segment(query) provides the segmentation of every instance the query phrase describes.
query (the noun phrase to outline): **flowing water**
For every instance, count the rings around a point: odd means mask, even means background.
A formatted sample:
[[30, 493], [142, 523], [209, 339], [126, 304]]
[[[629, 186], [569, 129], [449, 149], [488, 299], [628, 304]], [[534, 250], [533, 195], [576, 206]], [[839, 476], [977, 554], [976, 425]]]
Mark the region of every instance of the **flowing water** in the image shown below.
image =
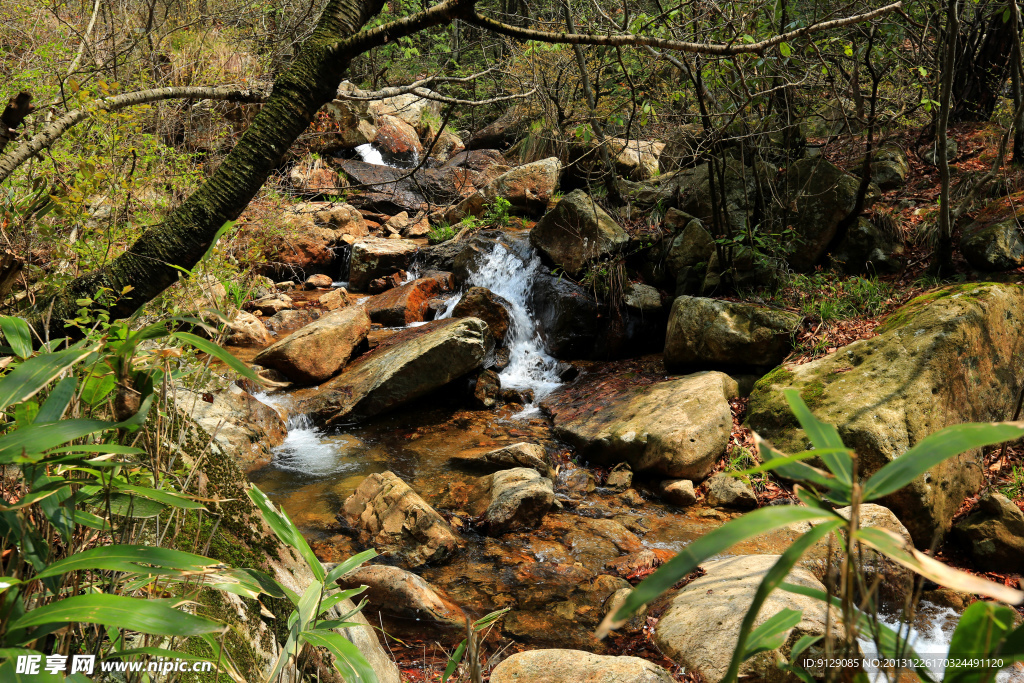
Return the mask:
[[[561, 385], [556, 369], [559, 362], [548, 354], [530, 312], [528, 303], [534, 278], [541, 266], [541, 259], [529, 245], [521, 247], [523, 254], [497, 243], [469, 275], [467, 284], [486, 288], [509, 303], [510, 326], [506, 338], [510, 360], [506, 368], [499, 373], [502, 388], [528, 389], [533, 391], [536, 400], [542, 399]], [[438, 318], [450, 317], [460, 297], [454, 297]], [[538, 414], [536, 407], [532, 406], [519, 415], [526, 416]]]
[[354, 151], [359, 155], [360, 159], [366, 163], [370, 164], [386, 166], [386, 164], [379, 150], [370, 143], [367, 143], [362, 145], [357, 146]]

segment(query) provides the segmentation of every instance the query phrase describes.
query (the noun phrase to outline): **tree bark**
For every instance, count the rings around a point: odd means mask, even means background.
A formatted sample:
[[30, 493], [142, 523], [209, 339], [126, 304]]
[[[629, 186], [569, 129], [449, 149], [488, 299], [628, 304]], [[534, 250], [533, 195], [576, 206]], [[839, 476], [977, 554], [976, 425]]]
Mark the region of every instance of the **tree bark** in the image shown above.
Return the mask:
[[946, 43], [944, 47], [940, 97], [940, 106], [936, 124], [936, 142], [935, 159], [940, 173], [940, 200], [937, 239], [935, 248], [933, 268], [937, 274], [952, 272], [952, 227], [950, 204], [950, 175], [947, 154], [947, 135], [950, 116], [957, 38], [959, 31], [958, 6], [959, 0], [948, 0], [947, 9]]
[[177, 280], [182, 268], [191, 269], [206, 253], [223, 224], [238, 217], [297, 138], [306, 129], [319, 109], [333, 99], [346, 67], [353, 58], [371, 48], [454, 18], [458, 12], [472, 7], [473, 0], [447, 0], [429, 9], [372, 30], [359, 31], [365, 23], [382, 9], [383, 0], [330, 0], [309, 39], [304, 42], [294, 63], [276, 80], [271, 96], [245, 133], [210, 178], [161, 224], [150, 228], [127, 250], [107, 266], [74, 280], [53, 298], [38, 303], [27, 318], [43, 339], [65, 337], [70, 333], [64, 322], [76, 316], [77, 301], [106, 288], [116, 293], [131, 285], [132, 291], [108, 307], [112, 318], [126, 318]]
[[1010, 66], [1014, 48], [1016, 24], [1015, 20], [1003, 21], [1005, 4], [992, 1], [984, 4], [977, 8], [969, 30], [959, 30], [956, 35], [957, 43], [955, 50], [957, 60], [952, 89], [954, 96], [950, 117], [952, 122], [987, 121], [992, 116], [1003, 86], [1010, 74]]

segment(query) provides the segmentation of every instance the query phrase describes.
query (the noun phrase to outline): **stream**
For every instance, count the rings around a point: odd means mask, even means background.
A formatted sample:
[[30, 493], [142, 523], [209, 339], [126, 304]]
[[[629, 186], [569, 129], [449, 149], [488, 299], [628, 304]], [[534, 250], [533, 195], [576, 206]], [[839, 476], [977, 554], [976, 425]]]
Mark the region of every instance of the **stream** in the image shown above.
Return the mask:
[[[648, 494], [640, 503], [600, 487], [591, 492], [574, 487], [570, 481], [577, 466], [568, 447], [553, 436], [550, 424], [536, 405], [502, 407], [494, 411], [466, 410], [461, 399], [432, 395], [391, 414], [342, 431], [325, 432], [291, 407], [317, 389], [308, 388], [256, 396], [286, 417], [288, 432], [285, 442], [274, 450], [274, 461], [249, 477], [289, 513], [323, 559], [337, 562], [361, 549], [337, 518], [344, 501], [368, 474], [391, 470], [455, 524], [470, 521], [444, 512], [463, 508], [467, 493], [479, 479], [479, 473], [468, 473], [449, 462], [453, 456], [478, 454], [523, 441], [542, 444], [560, 466], [555, 489], [561, 509], [550, 511], [539, 530], [489, 537], [463, 525], [464, 550], [445, 565], [416, 570], [475, 618], [502, 607], [514, 607], [502, 624], [504, 632], [534, 647], [568, 647], [600, 651], [608, 645], [592, 640], [593, 628], [604, 614], [604, 603], [586, 592], [601, 583], [612, 560], [648, 549], [667, 559], [698, 537], [740, 514], [702, 507], [676, 508]], [[537, 401], [562, 387], [555, 370], [558, 361], [547, 352], [528, 307], [530, 289], [542, 263], [527, 242], [519, 241], [510, 246], [494, 245], [468, 279], [469, 285], [483, 286], [507, 300], [511, 321], [508, 339], [510, 364], [499, 374], [502, 388], [531, 389]], [[925, 605], [913, 642], [922, 656], [937, 657], [948, 651], [949, 638], [958, 616], [952, 610]], [[796, 532], [783, 530], [743, 542], [729, 551], [733, 554], [779, 553], [796, 538]], [[392, 619], [384, 626], [401, 637], [435, 638], [419, 624]], [[438, 317], [449, 317], [461, 294], [454, 294]], [[1000, 683], [1022, 679], [1003, 673]], [[861, 642], [866, 654], [874, 652], [872, 643]]]

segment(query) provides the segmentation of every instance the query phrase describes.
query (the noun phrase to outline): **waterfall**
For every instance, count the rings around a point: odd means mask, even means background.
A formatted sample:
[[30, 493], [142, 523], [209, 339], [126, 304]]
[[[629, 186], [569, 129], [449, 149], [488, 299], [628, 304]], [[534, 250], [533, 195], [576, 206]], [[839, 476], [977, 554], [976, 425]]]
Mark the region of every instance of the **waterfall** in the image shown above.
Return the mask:
[[366, 143], [358, 146], [354, 150], [359, 156], [363, 162], [376, 165], [387, 165], [384, 160], [379, 150], [370, 143]]
[[274, 464], [278, 469], [290, 471], [311, 477], [321, 477], [335, 474], [356, 468], [355, 464], [340, 457], [344, 452], [345, 438], [329, 438], [322, 430], [317, 428], [306, 414], [293, 411], [290, 398], [286, 395], [262, 392], [254, 395], [256, 399], [275, 409], [286, 420], [287, 434], [282, 444], [272, 449], [274, 456]]
[[[468, 284], [486, 288], [505, 299], [509, 304], [510, 325], [505, 342], [511, 356], [508, 366], [498, 374], [502, 388], [531, 389], [537, 401], [549, 394], [561, 384], [556, 371], [558, 361], [547, 353], [527, 305], [534, 278], [541, 266], [540, 258], [532, 248], [528, 247], [524, 255], [520, 255], [498, 243], [478, 262], [468, 278]], [[454, 297], [439, 317], [449, 317], [460, 297]], [[529, 406], [520, 416], [535, 412], [535, 407]]]

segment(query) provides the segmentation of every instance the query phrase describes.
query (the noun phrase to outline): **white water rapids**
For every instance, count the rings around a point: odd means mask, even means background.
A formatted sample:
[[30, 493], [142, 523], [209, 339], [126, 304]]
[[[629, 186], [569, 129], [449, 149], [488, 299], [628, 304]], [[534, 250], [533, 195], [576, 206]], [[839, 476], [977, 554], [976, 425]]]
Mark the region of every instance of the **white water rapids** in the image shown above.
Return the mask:
[[[486, 288], [509, 303], [510, 324], [506, 339], [510, 357], [508, 366], [498, 374], [502, 388], [527, 389], [532, 390], [537, 401], [553, 391], [561, 384], [556, 371], [558, 361], [547, 353], [534, 321], [530, 316], [528, 302], [534, 278], [541, 266], [540, 257], [531, 249], [523, 257], [502, 245], [495, 245], [469, 276], [467, 284]], [[452, 298], [438, 318], [449, 318], [461, 295]], [[523, 417], [537, 411], [532, 406], [516, 416]]]

